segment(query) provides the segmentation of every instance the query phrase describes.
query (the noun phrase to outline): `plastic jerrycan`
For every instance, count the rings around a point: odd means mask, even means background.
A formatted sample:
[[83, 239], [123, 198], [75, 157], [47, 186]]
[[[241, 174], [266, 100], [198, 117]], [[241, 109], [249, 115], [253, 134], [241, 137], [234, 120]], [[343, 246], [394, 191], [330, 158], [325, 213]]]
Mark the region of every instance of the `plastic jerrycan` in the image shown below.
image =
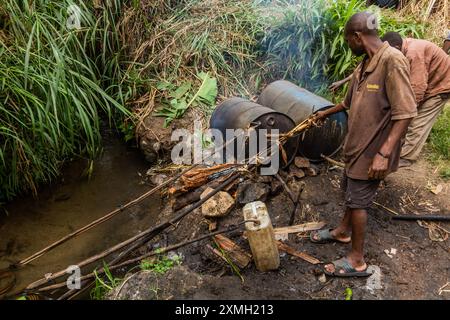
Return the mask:
[[244, 220], [256, 220], [260, 223], [248, 222], [245, 223], [247, 237], [249, 242], [256, 268], [260, 271], [266, 271], [278, 269], [280, 262], [279, 254], [275, 238], [272, 224], [265, 204], [259, 200], [245, 205], [243, 209]]

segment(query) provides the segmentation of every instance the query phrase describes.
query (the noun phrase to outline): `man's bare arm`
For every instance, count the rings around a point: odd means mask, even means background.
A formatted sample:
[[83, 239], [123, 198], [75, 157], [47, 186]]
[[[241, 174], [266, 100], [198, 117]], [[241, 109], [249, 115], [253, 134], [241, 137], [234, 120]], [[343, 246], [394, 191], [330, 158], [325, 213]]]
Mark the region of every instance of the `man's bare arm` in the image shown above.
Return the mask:
[[337, 113], [341, 111], [345, 110], [345, 108], [344, 103], [340, 103], [330, 108], [323, 111], [318, 111], [316, 114], [316, 119], [321, 120], [325, 119], [327, 117], [332, 114]]
[[443, 45], [443, 49], [446, 53], [450, 53], [449, 50], [450, 52], [450, 40], [445, 40]]
[[346, 83], [350, 81], [351, 81], [353, 74], [351, 74], [351, 75], [341, 80], [337, 81], [333, 83], [329, 86], [329, 90], [333, 91], [333, 92], [335, 91]]
[[383, 179], [386, 175], [388, 167], [390, 157], [394, 148], [400, 140], [405, 134], [410, 123], [412, 118], [407, 119], [397, 120], [393, 120], [393, 125], [391, 129], [388, 137], [374, 158], [368, 174], [369, 179]]

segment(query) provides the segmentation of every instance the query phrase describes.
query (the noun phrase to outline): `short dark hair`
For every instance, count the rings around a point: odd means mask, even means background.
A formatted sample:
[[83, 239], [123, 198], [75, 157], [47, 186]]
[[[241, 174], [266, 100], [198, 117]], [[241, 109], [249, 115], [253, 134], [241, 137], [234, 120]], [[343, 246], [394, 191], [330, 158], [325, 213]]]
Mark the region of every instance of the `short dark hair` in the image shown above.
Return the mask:
[[396, 32], [388, 32], [384, 34], [384, 35], [381, 39], [382, 41], [386, 41], [393, 47], [402, 47], [403, 40], [400, 34]]
[[347, 22], [345, 28], [345, 34], [350, 34], [355, 32], [359, 32], [365, 35], [378, 36], [378, 19], [377, 15], [369, 12], [359, 12], [351, 16]]

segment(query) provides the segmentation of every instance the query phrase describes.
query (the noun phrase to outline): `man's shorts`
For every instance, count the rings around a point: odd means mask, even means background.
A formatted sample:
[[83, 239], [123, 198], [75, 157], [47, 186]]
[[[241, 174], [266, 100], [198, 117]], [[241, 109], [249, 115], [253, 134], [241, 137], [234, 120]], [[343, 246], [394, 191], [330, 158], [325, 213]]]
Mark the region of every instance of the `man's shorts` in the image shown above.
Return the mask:
[[356, 209], [366, 209], [370, 207], [375, 198], [377, 189], [378, 189], [381, 180], [359, 180], [350, 178], [344, 173], [341, 183], [341, 187], [344, 192], [345, 204], [347, 208]]

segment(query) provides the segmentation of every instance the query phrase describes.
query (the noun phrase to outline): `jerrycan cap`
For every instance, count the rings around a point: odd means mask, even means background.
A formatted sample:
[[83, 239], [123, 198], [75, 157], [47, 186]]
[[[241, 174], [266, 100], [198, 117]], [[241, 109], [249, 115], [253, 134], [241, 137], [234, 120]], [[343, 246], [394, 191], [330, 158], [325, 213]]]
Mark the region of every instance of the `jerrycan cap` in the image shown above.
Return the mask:
[[256, 220], [260, 222], [258, 224], [251, 222], [244, 223], [247, 230], [254, 231], [260, 230], [266, 228], [271, 224], [270, 217], [268, 213], [266, 205], [260, 201], [256, 201], [246, 204], [243, 209], [244, 220]]

